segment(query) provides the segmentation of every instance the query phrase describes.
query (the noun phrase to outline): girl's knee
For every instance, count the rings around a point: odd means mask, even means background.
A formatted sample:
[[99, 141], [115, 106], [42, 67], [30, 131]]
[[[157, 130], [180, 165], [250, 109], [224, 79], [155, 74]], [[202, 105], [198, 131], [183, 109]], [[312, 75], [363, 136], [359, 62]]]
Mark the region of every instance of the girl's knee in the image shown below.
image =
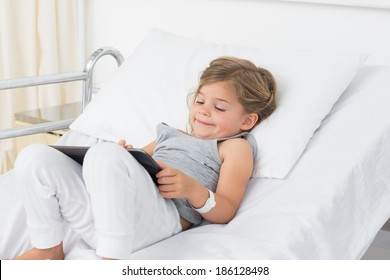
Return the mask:
[[25, 148], [19, 153], [14, 165], [15, 170], [22, 170], [26, 168], [26, 167], [31, 168], [31, 166], [36, 166], [41, 164], [49, 158], [47, 155], [50, 151], [52, 148], [42, 144], [34, 144], [30, 145]]
[[83, 162], [83, 176], [88, 186], [99, 184], [109, 178], [117, 178], [122, 176], [127, 177], [132, 177], [134, 166], [138, 162], [122, 147], [115, 143], [100, 143], [89, 148]]
[[108, 166], [114, 165], [118, 162], [121, 157], [119, 156], [124, 153], [124, 148], [115, 143], [99, 143], [89, 148], [85, 156], [83, 164], [85, 170], [91, 167], [95, 169], [100, 167], [105, 168]]
[[23, 149], [19, 154], [15, 162], [14, 168], [17, 174], [29, 173], [34, 172], [38, 170], [45, 170], [50, 172], [50, 170], [63, 170], [71, 160], [66, 156], [57, 150], [49, 146], [41, 144], [32, 144]]

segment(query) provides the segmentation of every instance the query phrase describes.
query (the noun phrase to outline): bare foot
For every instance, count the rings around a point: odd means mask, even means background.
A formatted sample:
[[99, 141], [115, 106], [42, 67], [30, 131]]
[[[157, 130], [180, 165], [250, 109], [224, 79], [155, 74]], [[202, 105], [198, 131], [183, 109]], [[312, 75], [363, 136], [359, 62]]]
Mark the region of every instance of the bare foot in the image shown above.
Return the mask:
[[64, 255], [63, 246], [62, 241], [60, 244], [51, 248], [45, 249], [32, 248], [32, 249], [21, 255], [16, 258], [16, 260], [48, 260], [46, 259], [55, 260], [63, 260], [65, 256]]

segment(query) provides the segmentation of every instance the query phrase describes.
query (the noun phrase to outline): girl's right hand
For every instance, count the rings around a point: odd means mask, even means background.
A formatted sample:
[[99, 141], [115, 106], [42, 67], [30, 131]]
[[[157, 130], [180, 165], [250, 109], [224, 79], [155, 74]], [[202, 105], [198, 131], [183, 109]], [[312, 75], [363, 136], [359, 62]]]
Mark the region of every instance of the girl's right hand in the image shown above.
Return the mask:
[[122, 139], [120, 140], [119, 140], [118, 144], [124, 148], [129, 149], [129, 148], [133, 148], [134, 147], [130, 144], [126, 144], [126, 140]]

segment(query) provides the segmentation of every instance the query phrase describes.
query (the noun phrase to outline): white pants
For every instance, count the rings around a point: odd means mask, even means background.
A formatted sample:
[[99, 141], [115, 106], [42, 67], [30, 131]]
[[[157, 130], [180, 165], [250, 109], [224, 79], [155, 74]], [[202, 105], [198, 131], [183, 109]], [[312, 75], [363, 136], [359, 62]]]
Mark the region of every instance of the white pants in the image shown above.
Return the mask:
[[165, 238], [169, 237], [181, 231], [180, 218], [173, 201], [162, 198], [152, 180], [145, 170], [125, 149], [114, 143], [101, 143], [90, 148], [85, 158], [82, 166], [55, 149], [39, 144], [32, 145], [23, 150], [18, 157], [15, 166], [16, 177], [21, 188], [27, 216], [27, 225], [29, 229], [32, 246], [38, 248], [50, 248], [60, 243], [64, 237], [64, 222], [80, 235], [91, 247], [96, 248], [96, 253], [100, 256], [119, 259], [130, 259], [131, 253]]

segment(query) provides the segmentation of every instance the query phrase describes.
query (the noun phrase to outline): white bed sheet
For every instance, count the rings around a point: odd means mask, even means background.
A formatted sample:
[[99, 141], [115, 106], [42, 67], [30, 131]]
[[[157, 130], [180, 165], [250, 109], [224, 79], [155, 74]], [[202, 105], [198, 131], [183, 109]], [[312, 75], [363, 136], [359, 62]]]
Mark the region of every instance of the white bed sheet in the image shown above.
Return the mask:
[[[390, 76], [390, 66], [365, 66], [331, 111], [315, 134], [301, 157], [285, 180], [265, 179], [252, 179], [237, 216], [228, 225], [205, 225], [187, 231], [134, 253], [133, 259], [359, 259], [364, 253], [381, 227], [390, 216], [390, 113], [388, 109], [390, 102], [390, 86], [387, 81]], [[0, 177], [0, 258], [11, 258], [29, 247], [24, 221], [23, 209], [19, 199], [14, 176], [12, 171]], [[94, 259], [98, 257], [75, 234], [69, 231], [65, 241], [66, 259]], [[96, 139], [73, 132], [60, 139], [61, 144], [94, 144]], [[16, 234], [11, 235], [7, 234], [16, 229]]]

